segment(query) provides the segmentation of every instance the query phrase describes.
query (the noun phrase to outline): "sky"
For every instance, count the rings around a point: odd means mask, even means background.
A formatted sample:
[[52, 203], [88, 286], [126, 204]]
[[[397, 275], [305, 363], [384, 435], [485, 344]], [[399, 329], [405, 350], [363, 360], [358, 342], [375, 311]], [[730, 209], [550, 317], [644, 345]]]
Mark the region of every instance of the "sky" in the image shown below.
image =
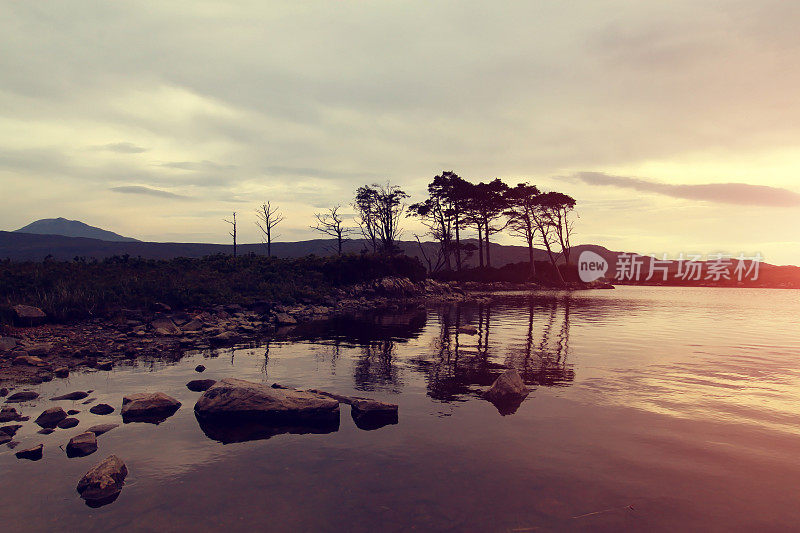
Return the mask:
[[[260, 241], [254, 210], [265, 200], [278, 205], [286, 218], [278, 229], [281, 241], [314, 238], [313, 214], [340, 203], [347, 213], [356, 186], [390, 180], [421, 201], [430, 178], [448, 169], [474, 182], [499, 177], [511, 185], [525, 181], [569, 194], [577, 200], [575, 241], [640, 253], [759, 254], [773, 264], [800, 264], [800, 32], [800, 3], [770, 0], [637, 2], [633, 1], [484, 1], [166, 2], [23, 2], [0, 0], [0, 230], [14, 230], [40, 218], [66, 217], [147, 241], [226, 242], [230, 212], [238, 212], [240, 242]], [[405, 221], [405, 238], [424, 230], [412, 220]]]

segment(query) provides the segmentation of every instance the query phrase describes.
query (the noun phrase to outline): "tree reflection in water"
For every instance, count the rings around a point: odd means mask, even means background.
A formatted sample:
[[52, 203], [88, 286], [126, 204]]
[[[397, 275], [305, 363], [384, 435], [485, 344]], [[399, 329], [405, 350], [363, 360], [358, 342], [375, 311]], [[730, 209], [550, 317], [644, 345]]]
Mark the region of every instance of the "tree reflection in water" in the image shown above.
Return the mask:
[[[425, 329], [427, 318], [426, 311], [419, 309], [402, 312], [338, 318], [322, 323], [303, 324], [291, 334], [291, 340], [307, 340], [330, 347], [332, 370], [342, 348], [358, 348], [359, 354], [354, 361], [353, 376], [355, 389], [365, 391], [382, 390], [399, 391], [403, 385], [402, 370], [408, 367], [425, 375], [429, 397], [445, 402], [456, 402], [480, 395], [508, 368], [516, 368], [528, 386], [568, 386], [574, 379], [574, 372], [568, 362], [570, 315], [574, 303], [569, 295], [561, 297], [531, 297], [510, 301], [500, 300], [481, 304], [449, 303], [436, 308], [438, 330], [429, 350], [398, 362], [397, 344], [419, 337]], [[459, 331], [464, 326], [476, 327], [478, 334], [472, 335]], [[266, 346], [264, 372], [266, 372], [269, 346]]]
[[[495, 341], [492, 320], [493, 304], [487, 303], [474, 306], [457, 304], [439, 309], [439, 333], [433, 344], [431, 354], [413, 360], [416, 369], [427, 375], [429, 397], [446, 402], [463, 401], [472, 396], [480, 396], [508, 367], [517, 369], [528, 386], [568, 386], [574, 379], [574, 372], [568, 363], [570, 314], [570, 298], [540, 300], [529, 298], [527, 308], [527, 332], [521, 345], [503, 346], [503, 338]], [[478, 335], [468, 335], [459, 330], [466, 325], [475, 325]], [[499, 357], [500, 352], [505, 352], [503, 358]], [[509, 334], [505, 328], [501, 333]]]

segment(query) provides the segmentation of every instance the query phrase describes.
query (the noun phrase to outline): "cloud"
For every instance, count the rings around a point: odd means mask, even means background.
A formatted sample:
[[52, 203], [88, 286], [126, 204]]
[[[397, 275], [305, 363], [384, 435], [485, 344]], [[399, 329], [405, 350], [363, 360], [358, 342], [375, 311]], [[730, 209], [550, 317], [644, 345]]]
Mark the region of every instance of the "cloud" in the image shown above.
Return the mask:
[[610, 175], [599, 172], [579, 172], [574, 177], [590, 185], [611, 186], [664, 195], [676, 198], [728, 204], [774, 207], [795, 207], [800, 206], [800, 194], [787, 189], [767, 186], [741, 183], [728, 183], [694, 184], [690, 185], [661, 183], [637, 178]]
[[164, 198], [177, 199], [188, 199], [191, 197], [145, 186], [130, 185], [128, 186], [123, 186], [113, 187], [108, 190], [115, 192], [125, 194], [145, 195]]
[[117, 143], [112, 143], [95, 147], [95, 149], [109, 151], [119, 153], [141, 153], [147, 151], [147, 148], [142, 147], [128, 142], [119, 142]]
[[235, 169], [236, 165], [227, 165], [218, 163], [211, 161], [204, 160], [199, 162], [193, 161], [182, 161], [161, 163], [160, 166], [169, 168], [192, 171], [226, 171]]

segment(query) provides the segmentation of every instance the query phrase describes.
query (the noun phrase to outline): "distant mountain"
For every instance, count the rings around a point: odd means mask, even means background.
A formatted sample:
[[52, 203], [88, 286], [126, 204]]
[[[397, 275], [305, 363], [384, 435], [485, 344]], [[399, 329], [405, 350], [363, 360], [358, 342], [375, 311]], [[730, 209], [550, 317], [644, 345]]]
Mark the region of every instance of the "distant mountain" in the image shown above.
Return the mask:
[[20, 233], [47, 235], [56, 235], [70, 237], [77, 237], [101, 240], [111, 242], [140, 242], [136, 239], [122, 236], [116, 233], [92, 226], [79, 221], [66, 219], [60, 218], [38, 220], [14, 231]]
[[[107, 257], [128, 255], [133, 258], [158, 259], [169, 259], [179, 257], [197, 258], [210, 255], [232, 253], [232, 246], [227, 244], [143, 242], [132, 239], [114, 242], [107, 240], [46, 234], [39, 235], [29, 233], [0, 231], [0, 260], [7, 259], [14, 261], [41, 261], [48, 257], [55, 260], [70, 261], [76, 257], [90, 259], [102, 259]], [[775, 266], [763, 263], [761, 267], [761, 275], [757, 282], [738, 284], [734, 282], [717, 284], [721, 286], [740, 286], [800, 288], [800, 266]], [[330, 239], [318, 239], [305, 241], [272, 243], [273, 255], [282, 258], [302, 257], [313, 254], [320, 256], [331, 255], [335, 250], [335, 241]], [[528, 249], [524, 246], [513, 246], [491, 243], [491, 266], [500, 267], [508, 264], [528, 261]], [[603, 257], [611, 267], [608, 277], [614, 278], [614, 269], [622, 252], [612, 251], [597, 245], [578, 245], [571, 250], [574, 263], [583, 251], [591, 251]], [[426, 263], [425, 256], [434, 258], [438, 245], [433, 242], [423, 242], [421, 246], [416, 242], [404, 241], [399, 244], [403, 252]], [[266, 254], [266, 247], [262, 244], [241, 244], [237, 248], [239, 254]], [[354, 239], [345, 243], [343, 247], [345, 252], [359, 253], [365, 246], [365, 240]], [[689, 283], [675, 282], [670, 275], [670, 283], [659, 283], [656, 279], [645, 284], [712, 285], [703, 281]], [[547, 252], [537, 249], [534, 254], [535, 261], [547, 261]], [[641, 271], [646, 274], [649, 270], [650, 258], [644, 258]], [[468, 266], [476, 266], [478, 258], [474, 255], [464, 262]], [[476, 244], [476, 240], [468, 239], [465, 244]]]

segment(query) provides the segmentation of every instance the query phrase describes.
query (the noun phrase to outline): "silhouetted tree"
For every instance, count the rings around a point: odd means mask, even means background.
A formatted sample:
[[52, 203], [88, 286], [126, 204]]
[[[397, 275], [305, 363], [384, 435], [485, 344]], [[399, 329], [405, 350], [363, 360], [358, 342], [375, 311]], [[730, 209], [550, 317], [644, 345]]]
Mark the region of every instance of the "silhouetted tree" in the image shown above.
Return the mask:
[[344, 226], [342, 217], [338, 212], [341, 206], [337, 205], [328, 209], [328, 212], [319, 213], [315, 213], [315, 217], [317, 221], [316, 225], [310, 228], [336, 238], [337, 240], [337, 254], [342, 255], [342, 244], [355, 229]]
[[233, 240], [233, 256], [236, 257], [237, 255], [237, 231], [236, 212], [232, 212], [232, 220], [223, 219], [223, 221], [231, 225], [233, 229], [229, 233]]
[[[564, 279], [557, 265], [558, 256], [562, 254], [567, 262], [569, 257], [569, 239], [572, 232], [572, 222], [568, 217], [575, 205], [575, 200], [566, 194], [554, 192], [547, 192], [536, 197], [535, 208], [533, 214], [533, 220], [539, 232], [540, 239], [546, 250], [551, 263], [559, 279], [563, 283]], [[558, 246], [562, 247], [560, 254], [554, 249]]]
[[[491, 235], [503, 230], [507, 224], [495, 225], [503, 216], [506, 206], [506, 200], [505, 196], [508, 186], [497, 178], [488, 183], [481, 182], [468, 188], [468, 199], [466, 203], [468, 214], [467, 220], [478, 229], [479, 239], [479, 254], [482, 243], [485, 250], [486, 266], [491, 267], [490, 244]], [[483, 266], [483, 259], [481, 254], [481, 266]]]
[[525, 183], [520, 183], [515, 187], [508, 190], [506, 194], [507, 207], [505, 214], [508, 218], [508, 226], [512, 234], [518, 235], [525, 239], [528, 247], [530, 268], [529, 278], [534, 278], [536, 274], [534, 258], [534, 242], [538, 229], [535, 218], [539, 202], [540, 191], [536, 186]]
[[561, 248], [561, 253], [565, 259], [565, 263], [569, 265], [571, 247], [570, 240], [574, 226], [574, 222], [569, 218], [576, 204], [575, 199], [568, 195], [557, 192], [551, 192], [543, 195], [541, 199], [543, 203]]
[[271, 256], [271, 241], [273, 237], [279, 237], [279, 235], [273, 235], [273, 229], [284, 220], [284, 219], [277, 206], [272, 207], [270, 202], [266, 202], [259, 207], [256, 211], [257, 219], [256, 224], [263, 234], [263, 240], [267, 246], [268, 256]]
[[374, 252], [392, 253], [396, 252], [396, 243], [401, 234], [400, 221], [405, 209], [404, 199], [409, 197], [401, 188], [388, 182], [384, 185], [375, 184], [362, 186], [357, 189], [353, 205], [357, 213], [357, 222], [364, 237], [371, 245]]

